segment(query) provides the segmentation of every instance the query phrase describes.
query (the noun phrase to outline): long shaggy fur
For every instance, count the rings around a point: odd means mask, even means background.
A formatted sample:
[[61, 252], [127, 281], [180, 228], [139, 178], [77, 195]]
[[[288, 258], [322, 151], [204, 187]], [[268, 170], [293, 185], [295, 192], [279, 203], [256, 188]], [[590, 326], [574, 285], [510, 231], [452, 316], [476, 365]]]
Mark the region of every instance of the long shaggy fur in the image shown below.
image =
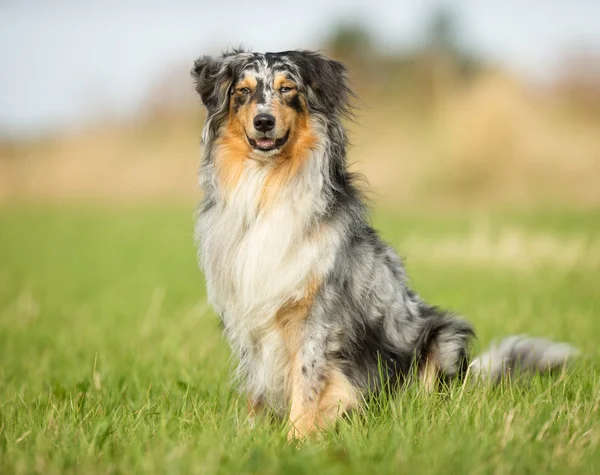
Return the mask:
[[485, 352], [473, 360], [470, 365], [470, 371], [476, 377], [486, 379], [495, 383], [512, 375], [520, 376], [540, 371], [547, 372], [562, 368], [571, 357], [578, 355], [578, 350], [566, 343], [557, 343], [544, 338], [534, 338], [523, 335], [517, 335], [506, 338], [499, 343], [495, 343]]
[[[205, 195], [199, 210], [196, 229], [200, 262], [205, 274], [209, 298], [221, 317], [238, 363], [238, 375], [243, 390], [247, 393], [251, 415], [264, 407], [291, 420], [290, 437], [301, 437], [334, 420], [340, 414], [358, 405], [366, 395], [397, 386], [416, 373], [430, 389], [440, 380], [463, 375], [468, 365], [468, 349], [473, 330], [469, 323], [447, 311], [428, 305], [409, 287], [405, 269], [395, 250], [383, 241], [369, 223], [367, 209], [346, 162], [347, 137], [341, 118], [349, 114], [351, 93], [344, 65], [313, 52], [297, 51], [264, 54], [233, 51], [216, 58], [204, 56], [196, 61], [192, 73], [208, 115], [203, 131], [204, 151], [199, 180]], [[545, 370], [565, 362], [572, 353], [571, 348], [540, 340], [512, 339], [472, 362], [472, 371], [498, 380], [501, 369], [520, 361], [527, 370]], [[276, 120], [275, 130], [263, 137], [251, 126], [254, 114], [271, 113]], [[285, 144], [280, 148], [256, 149], [256, 143]]]

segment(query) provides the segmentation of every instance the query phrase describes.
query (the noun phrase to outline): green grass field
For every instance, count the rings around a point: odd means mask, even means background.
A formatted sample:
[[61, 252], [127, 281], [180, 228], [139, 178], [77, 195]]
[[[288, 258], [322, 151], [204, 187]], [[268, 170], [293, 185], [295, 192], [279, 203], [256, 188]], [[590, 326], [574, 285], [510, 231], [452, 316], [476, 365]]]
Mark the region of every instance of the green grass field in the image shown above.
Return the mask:
[[263, 420], [253, 429], [247, 427], [245, 401], [229, 384], [229, 350], [220, 333], [218, 320], [206, 302], [202, 276], [197, 268], [192, 233], [193, 209], [136, 209], [118, 210], [11, 207], [0, 210], [0, 473], [310, 473], [600, 473], [600, 214], [596, 212], [552, 212], [434, 217], [376, 215], [375, 224], [404, 254], [413, 285], [428, 301], [460, 311], [476, 325], [479, 337], [474, 352], [488, 345], [493, 338], [516, 333], [528, 333], [572, 342], [582, 350], [582, 357], [565, 374], [491, 388], [460, 384], [428, 397], [417, 386], [355, 415], [318, 439], [296, 447], [285, 442], [285, 425]]

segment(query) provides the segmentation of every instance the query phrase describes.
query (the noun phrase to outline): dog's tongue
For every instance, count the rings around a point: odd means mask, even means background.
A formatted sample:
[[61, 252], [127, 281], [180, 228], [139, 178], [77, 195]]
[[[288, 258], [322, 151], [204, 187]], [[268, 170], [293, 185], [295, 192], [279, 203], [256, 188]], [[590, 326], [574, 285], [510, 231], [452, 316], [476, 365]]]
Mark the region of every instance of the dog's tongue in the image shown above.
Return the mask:
[[269, 148], [274, 146], [275, 144], [275, 140], [267, 138], [261, 138], [256, 140], [256, 144], [261, 148]]

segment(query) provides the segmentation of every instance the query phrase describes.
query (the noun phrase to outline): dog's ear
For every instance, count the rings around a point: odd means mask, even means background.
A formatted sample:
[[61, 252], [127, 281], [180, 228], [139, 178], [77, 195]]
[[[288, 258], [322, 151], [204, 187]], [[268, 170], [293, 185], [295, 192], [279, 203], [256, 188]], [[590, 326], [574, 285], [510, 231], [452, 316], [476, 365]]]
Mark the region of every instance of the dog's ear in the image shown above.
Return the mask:
[[209, 56], [203, 56], [195, 61], [191, 74], [195, 81], [196, 85], [196, 90], [200, 96], [203, 103], [210, 112], [220, 107], [227, 98], [227, 94], [232, 81], [232, 74], [231, 69], [226, 63], [223, 58], [216, 58]]
[[350, 101], [352, 96], [352, 92], [349, 86], [347, 74], [347, 69], [343, 63], [326, 57], [317, 53], [309, 52], [299, 52], [305, 59], [305, 77], [309, 90], [309, 101], [310, 95], [314, 94], [313, 101], [313, 106], [329, 114], [337, 114], [346, 115], [350, 114], [351, 106]]

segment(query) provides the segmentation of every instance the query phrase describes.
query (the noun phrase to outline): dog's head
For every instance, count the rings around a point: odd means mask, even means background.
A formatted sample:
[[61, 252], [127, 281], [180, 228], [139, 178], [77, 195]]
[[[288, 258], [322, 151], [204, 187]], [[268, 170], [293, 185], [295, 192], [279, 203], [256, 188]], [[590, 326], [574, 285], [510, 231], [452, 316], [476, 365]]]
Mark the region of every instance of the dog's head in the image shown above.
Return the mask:
[[196, 82], [196, 89], [208, 111], [205, 139], [209, 141], [220, 135], [237, 142], [237, 147], [245, 147], [251, 156], [266, 157], [283, 154], [299, 145], [308, 146], [314, 141], [314, 119], [318, 121], [336, 120], [349, 111], [349, 90], [346, 77], [346, 70], [343, 64], [316, 53], [305, 51], [291, 51], [264, 54], [233, 51], [217, 57], [203, 56], [195, 62], [192, 74]]

